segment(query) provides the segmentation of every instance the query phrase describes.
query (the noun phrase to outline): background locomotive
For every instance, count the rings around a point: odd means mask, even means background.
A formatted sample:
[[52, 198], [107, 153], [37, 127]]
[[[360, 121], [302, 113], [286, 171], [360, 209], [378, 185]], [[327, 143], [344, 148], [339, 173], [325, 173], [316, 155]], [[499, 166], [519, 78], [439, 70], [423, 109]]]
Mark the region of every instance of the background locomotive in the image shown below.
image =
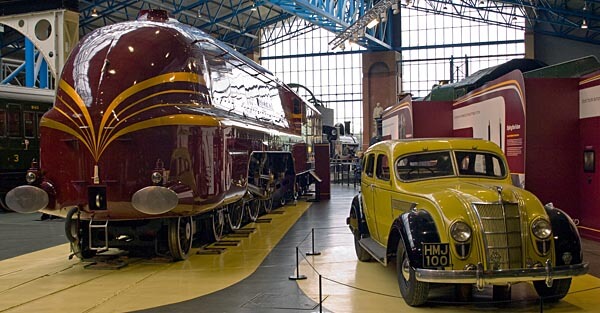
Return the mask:
[[33, 163], [26, 175], [28, 184], [12, 189], [7, 196], [7, 206], [18, 212], [41, 212], [66, 217], [67, 236], [76, 256], [86, 258], [111, 247], [133, 251], [137, 249], [168, 253], [176, 260], [187, 258], [195, 236], [207, 234], [217, 241], [226, 228], [238, 229], [244, 219], [255, 220], [261, 211], [270, 211], [274, 205], [293, 198], [311, 182], [308, 146], [321, 138], [320, 114], [268, 71], [201, 31], [168, 18], [166, 11], [142, 11], [137, 21], [120, 23], [98, 29], [84, 37], [71, 54], [62, 72], [54, 107], [42, 118], [40, 164]]
[[25, 184], [25, 173], [29, 169], [32, 159], [39, 157], [39, 122], [43, 114], [51, 107], [53, 100], [52, 91], [40, 89], [33, 95], [30, 89], [16, 86], [6, 86], [0, 86], [0, 210], [7, 209], [5, 202], [6, 193], [14, 187]]

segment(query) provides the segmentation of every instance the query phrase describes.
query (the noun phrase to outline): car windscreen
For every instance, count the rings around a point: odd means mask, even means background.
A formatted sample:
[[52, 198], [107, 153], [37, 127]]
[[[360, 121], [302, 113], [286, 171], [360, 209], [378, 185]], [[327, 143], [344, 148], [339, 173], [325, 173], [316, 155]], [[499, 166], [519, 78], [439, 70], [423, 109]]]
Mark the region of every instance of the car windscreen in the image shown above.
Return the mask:
[[396, 173], [401, 180], [406, 181], [425, 179], [430, 178], [455, 175], [453, 169], [451, 156], [449, 151], [440, 151], [436, 152], [432, 152], [413, 154], [399, 158], [396, 162]]
[[457, 161], [459, 176], [479, 176], [491, 178], [501, 178], [506, 176], [507, 172], [504, 162], [501, 158], [494, 154], [481, 151], [455, 151], [455, 156]]

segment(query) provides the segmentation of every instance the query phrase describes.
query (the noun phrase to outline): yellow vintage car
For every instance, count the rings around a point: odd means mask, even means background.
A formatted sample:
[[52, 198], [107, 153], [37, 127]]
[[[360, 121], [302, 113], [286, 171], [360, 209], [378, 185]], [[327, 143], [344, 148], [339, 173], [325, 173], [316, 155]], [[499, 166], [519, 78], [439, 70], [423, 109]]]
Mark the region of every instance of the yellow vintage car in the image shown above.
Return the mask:
[[582, 275], [588, 271], [588, 264], [583, 261], [580, 239], [576, 226], [568, 215], [550, 204], [545, 206], [530, 192], [512, 185], [506, 160], [500, 148], [492, 142], [478, 139], [445, 139], [393, 140], [377, 143], [365, 151], [362, 161], [361, 191], [353, 200], [347, 223], [354, 235], [356, 255], [360, 261], [376, 260], [386, 265], [395, 261], [401, 294], [408, 305], [417, 306], [426, 303], [431, 283], [455, 284], [460, 293], [468, 295], [473, 287], [480, 289], [493, 284], [493, 300], [510, 300], [510, 285], [521, 282], [531, 282], [540, 297], [547, 301], [557, 301], [567, 294], [573, 276]]

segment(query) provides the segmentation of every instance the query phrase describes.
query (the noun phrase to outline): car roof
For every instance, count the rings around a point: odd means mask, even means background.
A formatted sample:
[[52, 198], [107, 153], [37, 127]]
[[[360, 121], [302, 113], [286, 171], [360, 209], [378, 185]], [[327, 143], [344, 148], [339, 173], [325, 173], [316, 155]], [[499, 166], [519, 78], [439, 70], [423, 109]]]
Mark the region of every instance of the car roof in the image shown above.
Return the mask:
[[368, 148], [367, 153], [374, 150], [385, 150], [393, 152], [396, 155], [418, 152], [441, 150], [481, 150], [492, 151], [502, 155], [502, 152], [498, 146], [493, 142], [481, 139], [469, 138], [419, 138], [417, 139], [386, 140], [375, 144]]

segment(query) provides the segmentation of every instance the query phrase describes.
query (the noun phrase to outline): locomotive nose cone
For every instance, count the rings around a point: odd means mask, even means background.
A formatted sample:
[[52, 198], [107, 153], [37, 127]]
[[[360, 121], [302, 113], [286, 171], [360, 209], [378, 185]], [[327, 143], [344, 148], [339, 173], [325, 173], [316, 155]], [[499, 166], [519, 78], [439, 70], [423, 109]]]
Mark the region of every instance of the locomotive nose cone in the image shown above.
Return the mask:
[[177, 206], [179, 200], [177, 195], [173, 190], [159, 186], [149, 186], [135, 192], [132, 198], [132, 206], [137, 210], [143, 213], [153, 215], [165, 213], [173, 209]]
[[12, 210], [19, 213], [33, 213], [45, 208], [49, 202], [48, 194], [43, 190], [34, 186], [25, 185], [23, 186], [19, 186], [9, 191], [6, 196], [6, 205]]

